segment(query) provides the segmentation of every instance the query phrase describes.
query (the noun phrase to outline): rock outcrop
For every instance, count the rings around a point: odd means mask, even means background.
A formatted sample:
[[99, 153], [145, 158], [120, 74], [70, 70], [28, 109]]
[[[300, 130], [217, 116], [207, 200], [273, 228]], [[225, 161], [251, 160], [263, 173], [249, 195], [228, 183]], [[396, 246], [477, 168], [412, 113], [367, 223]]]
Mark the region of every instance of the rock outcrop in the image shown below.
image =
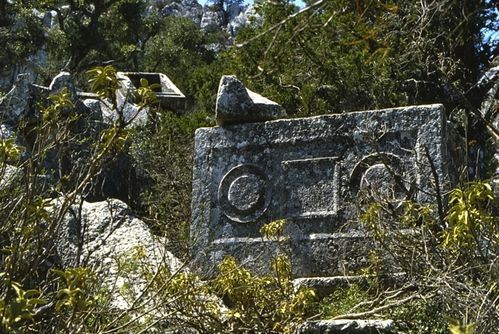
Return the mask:
[[224, 26], [225, 22], [225, 14], [223, 10], [212, 8], [206, 8], [203, 13], [202, 18], [200, 24], [201, 29], [208, 31], [215, 31], [219, 29]]
[[259, 24], [263, 21], [261, 15], [257, 14], [254, 5], [236, 4], [231, 4], [226, 8], [221, 8], [220, 6], [200, 5], [198, 1], [194, 0], [181, 0], [169, 1], [160, 0], [156, 1], [149, 1], [147, 6], [146, 15], [157, 13], [164, 17], [169, 16], [189, 18], [199, 27], [207, 31], [216, 31], [220, 30], [228, 33], [230, 37], [229, 44], [242, 27], [252, 24]]
[[203, 7], [195, 0], [182, 0], [178, 2], [172, 2], [159, 9], [159, 13], [163, 16], [168, 16], [185, 17], [191, 19], [196, 25], [200, 26], [202, 21], [203, 13]]
[[257, 13], [254, 5], [250, 5], [244, 9], [243, 8], [238, 12], [236, 11], [237, 14], [230, 17], [227, 25], [226, 30], [231, 36], [236, 36], [240, 29], [247, 26], [260, 26], [263, 22], [263, 17]]

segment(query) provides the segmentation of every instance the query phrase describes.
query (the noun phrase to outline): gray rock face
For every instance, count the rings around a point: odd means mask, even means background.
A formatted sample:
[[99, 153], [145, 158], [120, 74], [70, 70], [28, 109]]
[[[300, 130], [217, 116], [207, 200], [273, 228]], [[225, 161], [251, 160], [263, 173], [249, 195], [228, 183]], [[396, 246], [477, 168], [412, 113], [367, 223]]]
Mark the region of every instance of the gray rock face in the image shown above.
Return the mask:
[[295, 277], [331, 276], [341, 275], [346, 271], [359, 269], [368, 263], [367, 252], [370, 246], [358, 221], [358, 203], [367, 193], [390, 200], [396, 207], [402, 200], [413, 200], [421, 202], [434, 202], [437, 194], [433, 185], [433, 168], [442, 190], [450, 183], [448, 175], [449, 154], [447, 149], [448, 137], [444, 111], [441, 105], [420, 106], [257, 123], [198, 129], [195, 136], [195, 151], [191, 234], [194, 241], [195, 265], [199, 271], [209, 276], [218, 262], [226, 255], [232, 255], [257, 272], [265, 272], [269, 266], [265, 259], [276, 254], [277, 248], [274, 242], [262, 240], [259, 231], [263, 225], [277, 219], [286, 219], [287, 223], [281, 248], [291, 256]]
[[1, 179], [0, 177], [0, 190], [2, 190], [8, 187], [14, 182], [22, 177], [23, 173], [23, 171], [18, 167], [7, 164], [3, 165], [4, 170], [2, 172], [3, 174]]
[[82, 100], [83, 105], [87, 108], [86, 112], [87, 111], [89, 115], [89, 119], [100, 121], [103, 121], [103, 109], [102, 102], [96, 99], [91, 98], [87, 98]]
[[27, 74], [19, 74], [16, 79], [13, 86], [7, 94], [0, 99], [0, 114], [4, 120], [12, 124], [17, 124], [21, 119], [25, 117], [28, 111], [30, 92], [31, 77]]
[[[39, 49], [30, 54], [25, 60], [5, 68], [2, 63], [0, 66], [0, 91], [9, 91], [15, 83], [16, 79], [20, 74], [24, 74], [28, 76], [28, 81], [31, 83], [35, 83], [41, 68], [46, 67], [48, 60], [48, 54], [46, 48], [46, 44]], [[55, 11], [41, 12], [36, 9], [32, 9], [32, 13], [36, 16], [46, 29], [44, 34], [47, 35], [49, 31], [55, 28], [59, 25], [57, 14]], [[16, 31], [17, 30], [22, 31], [25, 27], [26, 23], [24, 19], [20, 17], [16, 17], [12, 30]]]
[[[56, 244], [57, 251], [64, 265], [69, 266], [88, 266], [102, 272], [106, 273], [105, 283], [111, 286], [118, 284], [112, 289], [119, 291], [122, 275], [128, 274], [118, 271], [118, 260], [132, 255], [139, 250], [147, 253], [147, 261], [150, 266], [157, 269], [161, 264], [166, 264], [167, 268], [173, 271], [177, 270], [181, 264], [179, 260], [169, 252], [164, 249], [162, 240], [152, 235], [145, 223], [132, 215], [126, 204], [116, 199], [111, 199], [106, 201], [93, 203], [83, 202], [82, 206], [74, 205], [65, 217], [58, 232], [58, 240]], [[117, 306], [121, 306], [124, 301], [117, 297]], [[59, 205], [55, 199], [55, 207]]]
[[[230, 36], [229, 45], [234, 41], [232, 39], [242, 27], [253, 24], [261, 24], [262, 18], [256, 11], [253, 5], [237, 4], [229, 4], [225, 10], [221, 8], [214, 8], [214, 6], [205, 5], [204, 8], [197, 0], [177, 0], [173, 1], [159, 0], [148, 0], [146, 3], [146, 10], [145, 15], [149, 15], [157, 13], [164, 17], [169, 16], [190, 18], [198, 27], [208, 31], [226, 31]], [[219, 44], [215, 47], [211, 47], [212, 50], [218, 50], [224, 47]], [[56, 26], [58, 24], [56, 20], [52, 25]]]
[[203, 13], [200, 24], [200, 28], [209, 31], [216, 31], [220, 29], [224, 25], [225, 21], [225, 14], [223, 10], [212, 9], [209, 7], [205, 7]]
[[216, 118], [219, 125], [223, 125], [243, 123], [258, 122], [273, 120], [287, 116], [282, 106], [248, 89], [234, 76], [223, 76], [220, 81], [217, 98], [216, 107]]
[[341, 320], [330, 320], [308, 321], [297, 330], [296, 334], [321, 334], [325, 333], [332, 334], [372, 334], [393, 333], [394, 323], [392, 320], [381, 320], [377, 319], [369, 320], [356, 320], [345, 319]]
[[238, 14], [230, 17], [229, 22], [227, 26], [227, 30], [231, 36], [235, 36], [241, 28], [248, 26], [260, 26], [263, 22], [263, 17], [256, 12], [254, 5], [250, 5], [244, 10], [234, 11]]
[[[203, 13], [203, 9], [201, 5], [195, 0], [184, 0], [177, 2], [172, 2], [166, 5], [159, 11], [162, 16], [168, 16], [185, 17], [191, 19], [196, 25], [200, 26], [201, 24]], [[161, 5], [164, 2], [160, 1], [157, 5]]]

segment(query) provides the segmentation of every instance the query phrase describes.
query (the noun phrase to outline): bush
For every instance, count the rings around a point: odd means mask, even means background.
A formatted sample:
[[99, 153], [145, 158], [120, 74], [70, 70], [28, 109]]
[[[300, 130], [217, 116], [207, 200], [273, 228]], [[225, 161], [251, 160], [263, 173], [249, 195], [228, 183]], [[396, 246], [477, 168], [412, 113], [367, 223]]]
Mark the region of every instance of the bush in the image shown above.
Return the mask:
[[[129, 134], [125, 121], [119, 117], [115, 124], [98, 132], [96, 137], [87, 137], [75, 131], [75, 126], [82, 115], [77, 114], [69, 90], [63, 89], [58, 94], [50, 95], [47, 101], [40, 101], [37, 119], [30, 123], [26, 122], [18, 124], [18, 132], [24, 134], [26, 147], [22, 147], [12, 139], [0, 139], [0, 217], [2, 221], [0, 228], [0, 266], [1, 325], [4, 331], [19, 332], [77, 332], [95, 325], [88, 322], [103, 315], [94, 306], [94, 296], [99, 282], [88, 268], [64, 268], [60, 265], [55, 248], [59, 228], [69, 208], [79, 200], [101, 169], [103, 161], [110, 159], [123, 148]], [[95, 91], [102, 98], [110, 99], [113, 108], [118, 109], [114, 93], [117, 86], [116, 71], [111, 67], [96, 69], [89, 73]], [[81, 153], [82, 142], [86, 147], [84, 163], [75, 159], [69, 169], [65, 163], [67, 159]], [[143, 102], [147, 102], [148, 90], [144, 87], [140, 93]], [[54, 206], [53, 197], [59, 197], [60, 205]]]
[[167, 248], [181, 258], [188, 258], [189, 246], [189, 232], [190, 222], [192, 170], [194, 150], [194, 132], [198, 127], [207, 126], [212, 122], [205, 113], [200, 113], [179, 115], [169, 111], [159, 111], [154, 123], [147, 126], [137, 131], [132, 142], [131, 153], [142, 177], [149, 180], [142, 188], [139, 195], [139, 202], [136, 206], [137, 211], [155, 234], [167, 236]]
[[[499, 221], [494, 210], [498, 207], [490, 185], [485, 182], [474, 182], [463, 188], [454, 189], [450, 194], [447, 214], [441, 222], [436, 216], [436, 204], [421, 205], [409, 202], [403, 203], [403, 210], [396, 212], [391, 204], [380, 200], [368, 206], [361, 218], [365, 228], [374, 241], [373, 258], [377, 259], [369, 270], [378, 275], [383, 274], [404, 273], [404, 282], [400, 287], [383, 290], [370, 289], [370, 293], [377, 291], [370, 299], [360, 302], [346, 314], [334, 316], [341, 318], [354, 314], [358, 316], [367, 316], [373, 314], [394, 318], [404, 333], [447, 333], [450, 327], [456, 334], [459, 327], [456, 323], [474, 333], [490, 333], [499, 327], [496, 311], [499, 293], [497, 282], [499, 280], [498, 259], [499, 240], [497, 231]], [[370, 306], [368, 310], [362, 309], [366, 304]]]

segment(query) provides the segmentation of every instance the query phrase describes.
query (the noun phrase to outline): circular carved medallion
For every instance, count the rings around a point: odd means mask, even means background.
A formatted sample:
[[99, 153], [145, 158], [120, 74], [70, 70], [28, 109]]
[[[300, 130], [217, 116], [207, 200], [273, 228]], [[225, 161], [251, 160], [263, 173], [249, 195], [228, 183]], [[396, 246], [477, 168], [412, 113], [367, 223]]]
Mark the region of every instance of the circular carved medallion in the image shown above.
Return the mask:
[[410, 198], [409, 189], [405, 189], [411, 186], [407, 179], [410, 179], [410, 173], [404, 171], [401, 158], [394, 154], [388, 153], [376, 153], [365, 157], [355, 166], [350, 178], [352, 193], [353, 196], [357, 196], [360, 190], [369, 194], [376, 199], [382, 199], [396, 202], [400, 202]]
[[218, 200], [223, 213], [232, 221], [244, 223], [254, 221], [262, 215], [266, 210], [270, 202], [271, 192], [269, 185], [269, 181], [265, 173], [260, 167], [250, 164], [243, 164], [235, 167], [225, 174], [220, 183], [218, 191]]

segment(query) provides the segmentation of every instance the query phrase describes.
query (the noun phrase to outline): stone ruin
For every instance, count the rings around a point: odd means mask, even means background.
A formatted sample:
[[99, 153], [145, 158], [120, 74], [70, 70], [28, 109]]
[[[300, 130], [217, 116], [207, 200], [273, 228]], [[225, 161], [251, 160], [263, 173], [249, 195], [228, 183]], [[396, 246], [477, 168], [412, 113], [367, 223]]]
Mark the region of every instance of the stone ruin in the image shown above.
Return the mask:
[[156, 84], [154, 91], [158, 100], [159, 105], [163, 108], [179, 112], [185, 110], [185, 96], [169, 78], [164, 73], [138, 72], [118, 72], [117, 76], [121, 81], [122, 88], [119, 92], [119, 98], [126, 101], [126, 92], [130, 90], [135, 90], [141, 86], [140, 81], [142, 78], [147, 80], [150, 85]]
[[[455, 181], [451, 178], [452, 160], [448, 145], [450, 137], [443, 105], [428, 105], [291, 119], [281, 119], [263, 122], [272, 118], [265, 108], [256, 110], [250, 117], [242, 111], [240, 120], [227, 110], [254, 106], [252, 95], [247, 93], [248, 100], [244, 101], [233, 96], [218, 96], [217, 118], [218, 124], [227, 124], [226, 117], [230, 120], [229, 125], [197, 129], [195, 136], [195, 159], [194, 164], [191, 236], [193, 241], [194, 268], [207, 277], [213, 275], [217, 264], [227, 255], [235, 256], [242, 264], [258, 273], [265, 273], [269, 267], [269, 259], [280, 250], [291, 256], [294, 277], [326, 277], [340, 275], [360, 269], [367, 264], [368, 242], [359, 221], [358, 199], [366, 192], [389, 200], [395, 205], [405, 200], [413, 200], [424, 203], [435, 202], [436, 196]], [[277, 219], [287, 220], [283, 241], [276, 247], [275, 242], [263, 239], [259, 231], [262, 226]], [[219, 94], [240, 94], [241, 90], [225, 91], [228, 82], [238, 79], [225, 77], [221, 82]]]
[[[113, 109], [111, 101], [103, 100], [93, 93], [83, 92], [76, 87], [72, 75], [67, 72], [60, 72], [52, 81], [48, 87], [33, 84], [28, 74], [20, 74], [15, 82], [6, 95], [0, 98], [0, 113], [2, 117], [0, 133], [1, 138], [15, 137], [16, 142], [23, 147], [31, 147], [30, 137], [18, 131], [19, 124], [36, 124], [40, 118], [38, 103], [47, 97], [58, 92], [63, 88], [67, 88], [73, 101], [76, 113], [80, 116], [73, 127], [78, 134], [87, 137], [96, 139], [102, 129], [112, 126], [119, 116], [117, 110]], [[151, 114], [149, 108], [142, 108], [134, 103], [133, 97], [130, 91], [140, 87], [140, 79], [145, 78], [151, 84], [157, 84], [156, 93], [159, 105], [165, 109], [169, 109], [177, 113], [182, 113], [185, 109], [185, 97], [167, 76], [161, 73], [129, 72], [118, 72], [117, 75], [120, 80], [120, 89], [116, 92], [118, 105], [129, 127], [133, 127], [146, 124]], [[138, 188], [146, 186], [147, 175], [140, 168], [140, 164], [134, 162], [132, 157], [125, 153], [120, 153], [115, 160], [106, 163], [106, 167], [100, 175], [101, 180], [97, 182], [89, 196], [93, 200], [99, 200], [109, 197], [117, 198], [130, 203], [135, 197]], [[86, 161], [87, 157], [85, 152], [89, 151], [88, 144], [82, 143], [81, 147], [75, 148], [70, 158], [65, 158], [59, 163], [58, 149], [51, 150], [43, 162], [47, 172], [46, 179], [56, 179], [70, 171], [74, 164]], [[31, 153], [26, 150], [25, 155]]]
[[[155, 271], [164, 268], [175, 273], [181, 266], [181, 261], [164, 248], [165, 240], [153, 234], [148, 225], [136, 216], [129, 205], [134, 198], [136, 188], [148, 186], [148, 175], [140, 174], [141, 168], [140, 161], [126, 152], [121, 152], [113, 160], [107, 159], [95, 179], [91, 189], [85, 189], [58, 223], [51, 240], [54, 248], [50, 250], [50, 261], [41, 264], [42, 268], [49, 268], [55, 263], [70, 267], [84, 266], [91, 268], [103, 278], [102, 284], [111, 291], [109, 305], [119, 310], [130, 310], [129, 300], [120, 293], [129, 281], [135, 291], [142, 291], [147, 283], [136, 273], [123, 274], [116, 259], [127, 259], [139, 249], [148, 255], [144, 263]], [[116, 118], [116, 111], [108, 107], [111, 103], [99, 99], [97, 95], [77, 90], [70, 72], [60, 72], [47, 87], [34, 84], [29, 74], [20, 74], [6, 95], [0, 97], [0, 139], [14, 139], [17, 145], [24, 147], [20, 164], [16, 166], [4, 161], [0, 189], [6, 190], [18, 181], [24, 186], [26, 171], [31, 169], [23, 163], [31, 154], [33, 136], [29, 136], [29, 131], [41, 119], [38, 102], [66, 87], [79, 117], [71, 127], [72, 135], [82, 135], [97, 140], [101, 130], [110, 127]], [[67, 197], [54, 189], [54, 181], [70, 172], [72, 167], [87, 163], [93, 141], [79, 141], [71, 144], [69, 155], [58, 147], [49, 150], [44, 158], [37, 160], [44, 168], [43, 174], [38, 175], [33, 187], [40, 186], [45, 191], [50, 191], [50, 212], [56, 212], [67, 204]], [[131, 112], [125, 117], [134, 117], [133, 112], [138, 109], [127, 96], [129, 87], [135, 89], [142, 76], [152, 84], [156, 78], [161, 85], [157, 92], [160, 105], [179, 113], [183, 111], [185, 98], [175, 85], [162, 73], [124, 73], [118, 72], [123, 87], [117, 93], [118, 97], [123, 97], [119, 102], [125, 111]], [[140, 122], [148, 119], [148, 110], [138, 116]], [[127, 125], [131, 128], [140, 124], [134, 121]], [[23, 131], [24, 122], [28, 131]]]

